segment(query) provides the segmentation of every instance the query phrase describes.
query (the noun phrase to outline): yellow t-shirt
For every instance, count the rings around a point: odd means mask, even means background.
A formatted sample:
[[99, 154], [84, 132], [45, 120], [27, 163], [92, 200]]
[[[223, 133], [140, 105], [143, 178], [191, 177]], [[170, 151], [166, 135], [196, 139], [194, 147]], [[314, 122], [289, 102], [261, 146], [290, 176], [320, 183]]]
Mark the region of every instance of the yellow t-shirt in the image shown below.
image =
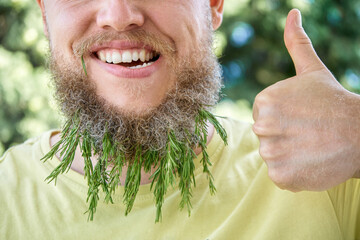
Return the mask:
[[350, 180], [328, 191], [320, 192], [306, 192], [294, 193], [278, 189], [267, 176], [267, 169], [258, 153], [258, 141], [249, 124], [227, 119], [221, 120], [229, 135], [229, 146], [225, 147], [218, 135], [214, 136], [208, 147], [208, 151], [213, 164], [212, 171], [217, 189], [216, 196], [209, 195], [208, 182], [200, 164], [201, 155], [196, 160], [196, 187], [193, 193], [192, 203], [193, 207], [191, 217], [187, 217], [187, 210], [179, 211], [180, 194], [177, 189], [169, 189], [163, 208], [162, 223], [154, 223], [156, 211], [154, 204], [153, 194], [149, 191], [149, 184], [141, 186], [132, 211], [126, 218], [122, 201], [123, 188], [119, 187], [114, 198], [115, 204], [104, 204], [102, 194], [93, 223], [87, 221], [86, 209], [87, 184], [83, 176], [71, 170], [58, 178], [57, 185], [47, 183], [43, 181], [58, 164], [60, 160], [54, 159], [42, 164], [39, 159], [50, 150], [49, 141], [52, 132], [48, 132], [39, 137], [28, 141], [7, 151], [0, 161], [0, 239], [10, 240], [15, 239], [74, 239], [78, 240], [85, 239], [119, 239], [134, 240], [143, 239], [170, 240], [175, 239], [188, 240], [225, 240], [240, 239], [251, 240], [312, 239], [321, 240], [360, 239], [360, 180]]

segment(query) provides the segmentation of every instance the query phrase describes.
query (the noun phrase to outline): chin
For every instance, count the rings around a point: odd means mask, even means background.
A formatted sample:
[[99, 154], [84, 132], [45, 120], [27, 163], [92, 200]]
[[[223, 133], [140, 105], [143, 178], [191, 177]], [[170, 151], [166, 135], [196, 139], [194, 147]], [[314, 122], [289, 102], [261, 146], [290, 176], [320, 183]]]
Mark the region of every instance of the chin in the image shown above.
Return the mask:
[[160, 69], [164, 71], [160, 71], [147, 78], [119, 78], [105, 72], [96, 72], [99, 74], [90, 75], [92, 79], [91, 80], [94, 84], [96, 88], [96, 94], [108, 104], [116, 108], [120, 112], [127, 115], [138, 116], [143, 116], [148, 115], [163, 103], [164, 103], [169, 93], [174, 91], [175, 80], [175, 76], [171, 76], [166, 69]]
[[122, 115], [122, 116], [138, 118], [145, 117], [150, 115], [158, 109], [165, 101], [165, 97], [160, 98], [156, 98], [150, 99], [143, 96], [135, 99], [132, 95], [130, 98], [126, 98], [123, 94], [120, 98], [109, 98], [109, 96], [102, 96], [102, 93], [97, 95], [104, 100], [104, 105], [115, 111]]

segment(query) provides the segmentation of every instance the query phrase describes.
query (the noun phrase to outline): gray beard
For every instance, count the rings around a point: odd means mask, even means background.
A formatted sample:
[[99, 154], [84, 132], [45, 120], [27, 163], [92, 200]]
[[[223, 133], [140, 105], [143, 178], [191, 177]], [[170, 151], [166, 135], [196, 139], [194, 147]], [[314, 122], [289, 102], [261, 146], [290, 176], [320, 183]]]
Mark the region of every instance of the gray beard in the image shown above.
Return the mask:
[[[50, 57], [50, 68], [55, 89], [55, 96], [66, 119], [72, 119], [76, 114], [79, 118], [79, 127], [81, 132], [87, 131], [93, 140], [97, 149], [101, 149], [104, 135], [108, 133], [113, 141], [120, 144], [122, 150], [128, 157], [129, 162], [135, 155], [134, 146], [140, 145], [143, 151], [149, 150], [166, 151], [169, 130], [173, 132], [179, 141], [184, 141], [189, 138], [189, 132], [193, 134], [195, 127], [195, 119], [200, 109], [208, 110], [217, 103], [222, 85], [221, 80], [221, 69], [216, 57], [211, 51], [211, 37], [202, 43], [206, 46], [194, 54], [196, 58], [183, 59], [176, 64], [170, 63], [168, 66], [173, 68], [177, 80], [175, 86], [166, 96], [162, 104], [141, 116], [125, 112], [107, 102], [96, 93], [96, 87], [79, 67], [75, 67], [71, 63], [67, 63], [61, 55], [52, 53]], [[194, 147], [198, 142], [198, 138], [192, 134], [191, 143]], [[83, 44], [79, 49], [86, 48]], [[149, 39], [148, 44], [152, 42]]]
[[[226, 145], [226, 132], [212, 114], [207, 111], [217, 103], [221, 87], [221, 68], [211, 49], [212, 43], [210, 29], [208, 38], [196, 44], [203, 46], [194, 46], [192, 55], [185, 59], [176, 59], [176, 49], [144, 31], [139, 31], [125, 34], [128, 40], [137, 41], [150, 46], [157, 52], [164, 56], [168, 68], [177, 78], [172, 90], [167, 93], [162, 103], [158, 106], [141, 115], [124, 110], [109, 103], [96, 93], [96, 86], [80, 67], [78, 63], [70, 63], [60, 54], [53, 52], [50, 57], [50, 66], [56, 91], [55, 96], [67, 120], [62, 132], [61, 139], [43, 159], [45, 162], [59, 152], [62, 160], [58, 167], [48, 176], [47, 180], [51, 181], [71, 166], [76, 148], [80, 147], [85, 164], [84, 170], [88, 183], [89, 220], [92, 220], [97, 206], [98, 193], [100, 186], [106, 194], [105, 201], [112, 202], [112, 195], [119, 183], [119, 179], [124, 165], [128, 166], [125, 184], [124, 203], [126, 205], [125, 216], [131, 211], [140, 183], [142, 167], [149, 174], [151, 166], [157, 167], [151, 178], [157, 211], [155, 222], [161, 220], [161, 209], [168, 186], [174, 184], [176, 175], [180, 177], [179, 186], [182, 198], [179, 205], [181, 209], [187, 206], [189, 214], [191, 209], [191, 196], [192, 186], [195, 186], [194, 165], [193, 160], [196, 156], [193, 150], [196, 146], [201, 147], [203, 155], [202, 163], [204, 173], [208, 175], [210, 193], [214, 194], [216, 190], [209, 167], [211, 163], [206, 151], [207, 121], [211, 122]], [[88, 48], [94, 43], [100, 44], [104, 41], [108, 41], [119, 37], [112, 34], [103, 34], [89, 38], [81, 43], [74, 49], [74, 53], [81, 59], [89, 53]], [[98, 156], [98, 161], [94, 167], [90, 159], [94, 154]], [[139, 94], [144, 90], [141, 86], [134, 93]], [[106, 170], [112, 164], [112, 170]]]

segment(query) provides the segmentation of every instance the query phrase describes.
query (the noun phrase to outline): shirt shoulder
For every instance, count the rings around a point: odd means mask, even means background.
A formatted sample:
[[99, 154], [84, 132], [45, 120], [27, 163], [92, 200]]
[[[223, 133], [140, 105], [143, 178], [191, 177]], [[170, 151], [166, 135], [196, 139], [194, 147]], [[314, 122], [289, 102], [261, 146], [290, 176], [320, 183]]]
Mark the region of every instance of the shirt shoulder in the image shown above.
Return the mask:
[[228, 118], [222, 118], [218, 120], [226, 130], [228, 137], [228, 145], [224, 146], [225, 147], [218, 146], [218, 150], [211, 160], [214, 164], [213, 171], [215, 179], [220, 181], [222, 180], [228, 182], [227, 186], [231, 186], [230, 182], [234, 183], [233, 187], [238, 188], [240, 182], [245, 190], [259, 174], [259, 170], [265, 165], [259, 154], [259, 142], [257, 136], [252, 132], [252, 124]]
[[34, 153], [36, 153], [36, 155], [44, 155], [44, 145], [49, 145], [50, 136], [55, 131], [48, 131], [36, 137], [29, 139], [23, 143], [12, 147], [7, 150], [0, 158], [0, 168], [3, 168], [12, 162], [16, 162], [21, 161], [22, 164], [26, 164], [27, 161], [22, 160], [24, 159], [28, 159], [32, 157], [34, 157]]
[[48, 173], [48, 169], [42, 164], [41, 159], [50, 149], [49, 141], [51, 134], [55, 131], [48, 131], [39, 136], [30, 139], [21, 144], [12, 147], [7, 150], [4, 155], [0, 157], [0, 191], [3, 191], [2, 187], [7, 188], [12, 187], [13, 191], [16, 191], [19, 184], [24, 182], [24, 178], [29, 181], [33, 179], [38, 179], [38, 177], [45, 177], [41, 179], [43, 181]]
[[256, 151], [258, 151], [259, 147], [259, 141], [257, 137], [252, 130], [252, 124], [248, 122], [245, 122], [229, 118], [221, 118], [219, 120], [222, 125], [225, 129], [227, 133], [228, 139], [228, 146], [225, 147], [230, 151], [238, 150], [240, 153], [244, 154]]
[[[343, 183], [330, 189], [327, 192], [332, 204], [341, 229], [345, 229], [344, 233], [345, 235], [345, 239], [360, 239], [360, 179], [351, 179]], [[355, 232], [355, 236], [353, 235]]]

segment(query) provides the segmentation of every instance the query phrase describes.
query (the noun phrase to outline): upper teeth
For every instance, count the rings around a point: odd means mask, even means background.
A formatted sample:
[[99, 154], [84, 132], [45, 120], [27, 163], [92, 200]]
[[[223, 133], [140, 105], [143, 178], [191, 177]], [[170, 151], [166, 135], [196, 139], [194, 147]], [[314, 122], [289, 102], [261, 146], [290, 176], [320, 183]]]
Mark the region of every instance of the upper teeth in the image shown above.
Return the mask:
[[112, 50], [106, 49], [108, 50], [101, 50], [97, 52], [97, 54], [100, 60], [104, 62], [117, 64], [118, 63], [130, 63], [133, 61], [137, 61], [139, 60], [143, 62], [151, 60], [154, 56], [155, 54], [151, 51], [144, 49], [138, 50], [136, 49], [132, 50], [118, 51], [120, 50], [110, 49]]

